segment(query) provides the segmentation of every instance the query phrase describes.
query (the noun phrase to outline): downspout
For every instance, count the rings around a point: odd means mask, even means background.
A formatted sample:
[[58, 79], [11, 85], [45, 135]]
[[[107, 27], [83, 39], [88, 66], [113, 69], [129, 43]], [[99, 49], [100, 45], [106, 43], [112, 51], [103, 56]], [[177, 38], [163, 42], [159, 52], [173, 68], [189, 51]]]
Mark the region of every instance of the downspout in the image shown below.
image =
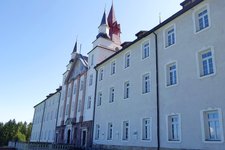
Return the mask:
[[154, 31], [153, 33], [155, 36], [155, 47], [156, 63], [156, 93], [157, 109], [157, 150], [160, 150], [161, 146], [160, 139], [160, 111], [159, 96], [159, 75], [158, 71], [159, 67], [158, 62], [158, 37], [156, 33]]
[[91, 144], [93, 148], [94, 134], [94, 126], [95, 114], [96, 102], [97, 88], [98, 74], [98, 69], [97, 71], [95, 67], [96, 75], [95, 82], [95, 86], [94, 99], [94, 103], [93, 114], [93, 118], [92, 131], [93, 129], [92, 136], [92, 144]]

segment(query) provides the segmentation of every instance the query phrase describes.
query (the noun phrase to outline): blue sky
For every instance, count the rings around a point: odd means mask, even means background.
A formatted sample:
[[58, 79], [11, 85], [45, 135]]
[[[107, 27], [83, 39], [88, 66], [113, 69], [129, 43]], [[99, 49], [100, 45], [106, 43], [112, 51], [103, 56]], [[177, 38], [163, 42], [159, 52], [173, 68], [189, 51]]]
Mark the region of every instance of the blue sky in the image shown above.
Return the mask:
[[[70, 59], [70, 55], [73, 49], [76, 38], [78, 38], [78, 43], [82, 45], [81, 53], [85, 55], [92, 49], [92, 43], [95, 39], [105, 6], [107, 14], [113, 0], [22, 0], [0, 0], [0, 70], [0, 122], [5, 122], [14, 118], [18, 121], [26, 121], [31, 122], [33, 115], [33, 106], [45, 99], [46, 95], [55, 91], [62, 82], [62, 75], [65, 71], [67, 63]], [[121, 37], [122, 42], [135, 40], [135, 33], [141, 30], [149, 30], [158, 24], [159, 20], [159, 12], [163, 21], [182, 8], [179, 4], [184, 0], [159, 0], [155, 1], [151, 0], [114, 0], [114, 6], [116, 13], [116, 18], [121, 25], [122, 33]]]

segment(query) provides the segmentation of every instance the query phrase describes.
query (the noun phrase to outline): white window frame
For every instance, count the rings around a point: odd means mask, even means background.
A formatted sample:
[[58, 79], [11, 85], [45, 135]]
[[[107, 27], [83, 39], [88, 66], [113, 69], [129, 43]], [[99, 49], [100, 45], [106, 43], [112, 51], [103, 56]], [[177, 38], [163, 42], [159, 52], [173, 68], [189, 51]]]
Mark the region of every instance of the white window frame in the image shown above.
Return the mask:
[[[125, 83], [124, 81], [124, 99], [126, 99], [130, 98], [130, 95], [131, 91], [130, 93], [131, 86], [130, 85], [130, 81], [126, 81]], [[129, 86], [126, 85], [129, 84]]]
[[109, 122], [107, 126], [108, 127], [107, 130], [107, 140], [112, 140], [113, 138], [113, 126], [112, 122]]
[[92, 73], [89, 77], [89, 85], [90, 87], [93, 83], [93, 75]]
[[[223, 124], [222, 109], [220, 108], [206, 108], [208, 109], [201, 110], [200, 113], [201, 122], [202, 136], [202, 142], [205, 143], [224, 143], [224, 135]], [[206, 117], [207, 113], [213, 112], [217, 111], [218, 113], [218, 117], [220, 129], [218, 130], [220, 130], [220, 134], [221, 138], [220, 140], [211, 140], [207, 139], [208, 135], [206, 135], [210, 133], [205, 133], [208, 131], [207, 128], [208, 125], [207, 124], [208, 120], [205, 119], [207, 119]]]
[[[202, 32], [203, 31], [207, 30], [211, 27], [211, 23], [210, 10], [209, 4], [205, 4], [205, 5], [198, 7], [194, 10], [192, 15], [194, 26], [194, 34], [197, 34]], [[198, 15], [205, 10], [207, 10], [208, 20], [208, 26], [200, 30], [199, 27], [199, 19]]]
[[[168, 114], [166, 117], [166, 121], [167, 133], [167, 142], [172, 143], [181, 143], [182, 141], [182, 133], [181, 135], [182, 131], [181, 133], [182, 128], [181, 119], [181, 114], [177, 113], [170, 113], [172, 114]], [[172, 132], [171, 129], [170, 125], [171, 127], [172, 123], [171, 125], [171, 120], [170, 120], [172, 116], [177, 116], [178, 118], [178, 125], [179, 123], [178, 132], [179, 137], [176, 141], [176, 139], [171, 139], [171, 137], [170, 132]]]
[[102, 104], [102, 95], [103, 97], [102, 91], [99, 91], [98, 93], [97, 106], [101, 106]]
[[92, 54], [91, 57], [91, 67], [94, 63], [94, 54]]
[[111, 75], [114, 75], [116, 72], [116, 61], [115, 60], [111, 62]]
[[84, 87], [84, 81], [82, 80], [80, 80], [80, 91], [83, 91]]
[[[146, 141], [150, 142], [152, 139], [152, 118], [142, 118], [141, 121], [141, 125], [142, 129], [141, 136], [142, 141]], [[145, 133], [145, 126], [144, 122], [145, 120], [149, 120], [149, 138], [145, 138], [144, 135], [145, 137], [144, 131]]]
[[[142, 57], [143, 60], [150, 57], [150, 40], [147, 40], [141, 43]], [[146, 50], [146, 45], [148, 44], [148, 50], [147, 48], [148, 52]], [[146, 52], [147, 52], [147, 53], [146, 54]], [[147, 54], [149, 55], [146, 55]]]
[[[197, 59], [197, 65], [198, 63], [197, 68], [197, 74], [199, 75], [197, 75], [199, 79], [202, 79], [216, 75], [216, 64], [215, 60], [214, 47], [210, 46], [212, 47], [205, 47], [203, 48], [199, 51], [198, 51], [196, 55]], [[203, 70], [202, 58], [201, 58], [203, 53], [209, 52], [207, 51], [211, 51], [212, 62], [213, 68], [213, 73], [206, 75], [204, 75], [202, 74]]]
[[[130, 123], [127, 119], [126, 121], [123, 121], [122, 124], [122, 131], [121, 134], [122, 132], [121, 137], [122, 141], [129, 141], [130, 131]], [[128, 123], [128, 134], [127, 132], [128, 135], [127, 136], [129, 137], [125, 138], [126, 135], [124, 135], [125, 133], [125, 131], [124, 131], [126, 127], [125, 128], [125, 123]]]
[[113, 103], [115, 100], [115, 88], [114, 87], [110, 87], [109, 92], [109, 103]]
[[91, 107], [91, 96], [88, 96], [87, 107], [87, 109], [90, 109]]
[[[131, 63], [131, 53], [130, 52], [126, 52], [124, 56], [124, 67], [125, 69], [130, 67]], [[129, 57], [128, 58], [128, 56], [129, 56]]]
[[78, 110], [76, 111], [81, 112], [81, 105], [82, 101], [80, 99], [78, 102]]
[[95, 129], [95, 140], [99, 140], [100, 138], [100, 125], [98, 124], [96, 124]]
[[102, 81], [104, 76], [104, 70], [105, 69], [101, 68], [99, 70], [99, 81]]
[[[172, 62], [168, 62], [165, 66], [165, 86], [168, 87], [173, 87], [178, 85], [179, 76], [178, 75], [178, 65], [177, 61], [170, 61]], [[171, 73], [170, 68], [174, 63], [176, 67], [176, 83], [174, 84], [170, 84], [170, 71]]]
[[[146, 94], [151, 92], [151, 77], [150, 73], [144, 73], [146, 74], [142, 75], [142, 94]], [[145, 77], [147, 77], [148, 75], [149, 78], [147, 82], [147, 87], [146, 86], [146, 82]], [[147, 90], [145, 89], [147, 88]]]
[[[163, 33], [164, 41], [164, 49], [166, 49], [175, 45], [177, 41], [176, 26], [177, 25], [173, 24], [168, 26], [164, 29]], [[174, 30], [173, 34], [174, 36], [174, 42], [173, 43], [169, 45], [168, 36], [169, 35], [168, 32], [172, 30]]]

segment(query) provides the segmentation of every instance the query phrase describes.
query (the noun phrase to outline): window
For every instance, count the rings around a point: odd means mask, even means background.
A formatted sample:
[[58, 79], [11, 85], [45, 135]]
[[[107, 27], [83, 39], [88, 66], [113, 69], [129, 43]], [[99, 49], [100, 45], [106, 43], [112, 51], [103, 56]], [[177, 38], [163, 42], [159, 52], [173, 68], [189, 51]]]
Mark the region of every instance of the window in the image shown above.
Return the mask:
[[110, 94], [109, 101], [110, 103], [114, 102], [115, 96], [115, 91], [114, 87], [111, 87], [110, 90]]
[[78, 103], [78, 112], [82, 111], [81, 110], [81, 100], [79, 100]]
[[213, 58], [213, 54], [211, 50], [212, 49], [209, 49], [205, 51], [199, 53], [199, 61], [200, 73], [200, 77], [206, 76], [212, 74], [214, 74], [214, 65]]
[[172, 63], [168, 65], [167, 66], [167, 76], [166, 74], [167, 78], [167, 86], [176, 85], [177, 83], [177, 67], [176, 63]]
[[142, 44], [142, 57], [143, 59], [149, 57], [150, 51], [150, 46], [149, 42], [144, 42], [146, 43]]
[[91, 107], [91, 96], [88, 97], [87, 109], [90, 109]]
[[80, 91], [82, 91], [84, 87], [84, 81], [81, 81], [80, 86]]
[[99, 81], [103, 80], [103, 71], [105, 70], [101, 69], [100, 68], [99, 77]]
[[99, 140], [100, 136], [100, 125], [97, 124], [96, 126], [95, 135], [95, 140]]
[[92, 53], [91, 58], [91, 65], [95, 64], [94, 63], [94, 55]]
[[116, 68], [116, 64], [114, 60], [111, 64], [111, 75], [115, 74]]
[[210, 24], [209, 19], [209, 12], [207, 6], [206, 6], [202, 8], [196, 12], [195, 13], [195, 20], [196, 32], [200, 31], [208, 27], [209, 27]]
[[91, 74], [89, 78], [89, 85], [90, 87], [93, 83], [93, 74]]
[[142, 92], [143, 94], [151, 92], [150, 91], [150, 74], [148, 73], [144, 75], [143, 74], [143, 79], [142, 79], [143, 81], [142, 86], [143, 84], [142, 88]]
[[168, 116], [168, 141], [180, 141], [180, 119], [179, 115], [172, 115]]
[[67, 104], [66, 107], [66, 115], [70, 114], [69, 113], [69, 104]]
[[113, 127], [112, 123], [108, 123], [108, 131], [107, 138], [108, 140], [112, 140], [113, 132]]
[[130, 53], [129, 52], [125, 54], [125, 68], [129, 67], [130, 65]]
[[75, 83], [73, 89], [74, 96], [76, 94], [76, 90], [77, 88]]
[[123, 130], [122, 134], [123, 132], [122, 139], [124, 140], [128, 140], [129, 136], [129, 122], [128, 121], [124, 121], [123, 124]]
[[222, 110], [214, 109], [216, 110], [212, 110], [204, 111], [202, 113], [203, 117], [203, 121], [204, 141], [223, 141], [222, 123], [222, 121], [220, 115], [222, 114], [221, 111]]
[[[68, 91], [67, 95], [68, 99], [71, 95], [71, 86], [69, 85], [68, 89], [67, 93]], [[48, 105], [50, 104], [49, 102]]]
[[145, 140], [150, 140], [151, 129], [150, 128], [150, 119], [148, 118], [144, 118], [146, 119], [143, 119], [142, 125], [143, 123], [142, 128], [142, 139]]
[[97, 106], [100, 106], [102, 101], [102, 92], [100, 92], [99, 91], [98, 96]]
[[128, 81], [124, 83], [124, 99], [126, 99], [130, 97], [130, 85], [129, 81]]
[[175, 40], [176, 36], [175, 38], [175, 27], [173, 24], [173, 26], [165, 30], [165, 39], [166, 47], [168, 47], [174, 44], [175, 44], [176, 40], [175, 42], [176, 38]]

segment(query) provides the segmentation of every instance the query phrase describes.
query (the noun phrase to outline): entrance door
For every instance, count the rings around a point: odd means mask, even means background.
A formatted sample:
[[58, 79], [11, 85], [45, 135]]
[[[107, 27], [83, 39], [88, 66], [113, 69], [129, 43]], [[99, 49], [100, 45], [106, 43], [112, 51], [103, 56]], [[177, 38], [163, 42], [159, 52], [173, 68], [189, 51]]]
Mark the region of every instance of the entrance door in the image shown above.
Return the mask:
[[87, 136], [87, 130], [85, 129], [86, 130], [82, 130], [82, 141], [81, 146], [84, 147], [86, 146]]
[[70, 144], [70, 132], [72, 131], [68, 130], [67, 133], [67, 144]]

